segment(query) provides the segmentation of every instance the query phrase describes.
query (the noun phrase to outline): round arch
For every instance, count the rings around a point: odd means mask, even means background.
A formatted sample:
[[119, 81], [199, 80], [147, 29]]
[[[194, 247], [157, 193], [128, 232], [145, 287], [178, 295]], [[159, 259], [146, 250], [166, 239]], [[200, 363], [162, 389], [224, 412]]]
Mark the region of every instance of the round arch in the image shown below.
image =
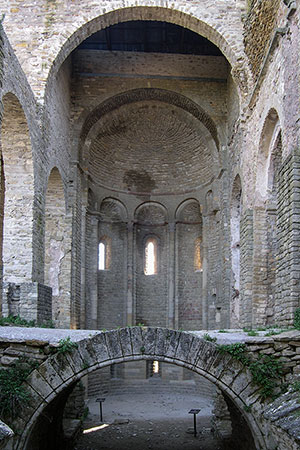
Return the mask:
[[[166, 21], [189, 29], [199, 34], [208, 39], [220, 49], [231, 65], [234, 77], [241, 91], [247, 90], [247, 80], [251, 78], [250, 70], [248, 69], [243, 48], [242, 40], [238, 47], [235, 35], [232, 39], [225, 28], [222, 34], [216, 30], [220, 29], [219, 24], [212, 19], [212, 23], [205, 22], [199, 12], [199, 18], [195, 15], [191, 14], [189, 6], [185, 12], [183, 5], [180, 10], [174, 9], [173, 4], [169, 6], [167, 2], [165, 7], [148, 4], [124, 6], [124, 3], [120, 4], [115, 4], [111, 11], [107, 12], [108, 6], [102, 10], [97, 12], [98, 15], [82, 25], [72, 34], [70, 30], [56, 55], [50, 68], [48, 74], [46, 89], [56, 75], [61, 65], [74, 49], [83, 41], [96, 32], [115, 24], [122, 22], [138, 20]], [[244, 59], [245, 69], [241, 69], [241, 59]]]
[[154, 100], [169, 104], [180, 108], [189, 113], [202, 123], [209, 132], [218, 150], [219, 150], [219, 140], [217, 128], [214, 122], [204, 109], [192, 100], [183, 95], [176, 93], [176, 92], [158, 88], [141, 88], [123, 92], [107, 99], [99, 105], [86, 116], [82, 127], [79, 140], [82, 146], [92, 128], [99, 120], [103, 116], [124, 105], [149, 100]]
[[252, 433], [257, 449], [266, 447], [262, 431], [258, 421], [253, 413], [256, 408], [245, 408], [256, 401], [258, 387], [253, 385], [250, 374], [241, 363], [233, 359], [228, 355], [219, 353], [216, 345], [201, 338], [195, 334], [162, 328], [133, 327], [97, 333], [90, 338], [77, 341], [77, 347], [70, 353], [57, 353], [51, 356], [34, 371], [26, 381], [27, 387], [32, 394], [30, 405], [25, 407], [21, 414], [26, 424], [18, 442], [16, 448], [26, 450], [30, 435], [38, 418], [49, 404], [60, 394], [85, 375], [97, 369], [121, 362], [153, 359], [178, 365], [189, 369], [206, 378], [226, 393], [243, 415]]
[[277, 111], [275, 108], [271, 108], [268, 112], [264, 121], [261, 132], [257, 157], [257, 165], [255, 189], [255, 205], [265, 202], [268, 196], [268, 189], [270, 164], [272, 163], [271, 159], [278, 139], [281, 133], [280, 119]]

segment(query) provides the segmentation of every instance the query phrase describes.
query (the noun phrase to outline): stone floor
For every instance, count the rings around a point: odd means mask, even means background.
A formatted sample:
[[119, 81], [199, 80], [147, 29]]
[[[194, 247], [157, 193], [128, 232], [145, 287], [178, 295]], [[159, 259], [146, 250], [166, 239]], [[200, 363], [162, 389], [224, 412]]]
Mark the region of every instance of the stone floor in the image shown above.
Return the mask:
[[[173, 394], [168, 394], [159, 393], [155, 395], [142, 394], [130, 395], [108, 395], [103, 405], [103, 423], [100, 422], [99, 413], [99, 404], [93, 399], [88, 402], [90, 413], [84, 425], [85, 431], [74, 450], [141, 450], [145, 449], [162, 450], [217, 450], [222, 448], [220, 443], [216, 439], [211, 432], [212, 399], [199, 397], [189, 393], [182, 394], [177, 392]], [[198, 433], [196, 438], [193, 434], [193, 415], [187, 413], [193, 408], [202, 409], [197, 417], [197, 425]]]

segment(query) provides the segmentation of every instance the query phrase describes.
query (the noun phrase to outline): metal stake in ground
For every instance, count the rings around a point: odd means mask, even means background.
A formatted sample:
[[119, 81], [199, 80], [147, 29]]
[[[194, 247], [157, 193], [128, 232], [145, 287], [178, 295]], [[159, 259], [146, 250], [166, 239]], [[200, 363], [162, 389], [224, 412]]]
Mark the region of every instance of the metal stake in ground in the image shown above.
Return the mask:
[[191, 409], [189, 412], [189, 414], [193, 414], [194, 416], [194, 435], [196, 438], [197, 434], [196, 420], [196, 416], [200, 411], [200, 409]]
[[96, 402], [99, 402], [100, 410], [100, 422], [103, 423], [103, 417], [102, 408], [102, 404], [105, 400], [105, 398], [98, 398], [97, 397]]

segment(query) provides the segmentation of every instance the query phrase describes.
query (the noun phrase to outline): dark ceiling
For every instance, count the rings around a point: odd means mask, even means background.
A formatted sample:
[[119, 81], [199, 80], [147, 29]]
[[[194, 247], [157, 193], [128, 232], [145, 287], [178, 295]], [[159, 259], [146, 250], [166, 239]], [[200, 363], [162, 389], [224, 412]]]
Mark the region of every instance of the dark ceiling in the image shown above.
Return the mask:
[[211, 42], [205, 38], [187, 29], [177, 25], [165, 22], [153, 21], [131, 21], [113, 25], [92, 35], [83, 42], [78, 48], [81, 49], [92, 49], [116, 51], [152, 52], [163, 53], [172, 53], [221, 56], [221, 51]]

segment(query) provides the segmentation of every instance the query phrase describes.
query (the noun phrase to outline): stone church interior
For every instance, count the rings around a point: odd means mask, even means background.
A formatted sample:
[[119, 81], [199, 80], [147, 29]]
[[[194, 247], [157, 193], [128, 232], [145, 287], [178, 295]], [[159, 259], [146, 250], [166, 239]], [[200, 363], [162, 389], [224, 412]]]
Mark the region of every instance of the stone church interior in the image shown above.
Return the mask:
[[[225, 334], [241, 333], [254, 358], [275, 354], [283, 363], [282, 384], [300, 383], [299, 341], [300, 303], [300, 246], [299, 57], [300, 41], [298, 0], [227, 0], [186, 2], [95, 2], [67, 0], [0, 1], [3, 16], [0, 33], [1, 168], [0, 205], [1, 317], [15, 318], [54, 329], [47, 344], [55, 348], [64, 337], [83, 335], [85, 339], [114, 330], [121, 335], [126, 328], [132, 340], [136, 329], [175, 330], [210, 342], [227, 343]], [[144, 353], [144, 344], [139, 347], [141, 354], [92, 366], [83, 360], [82, 373], [51, 400], [43, 413], [35, 412], [13, 437], [0, 439], [0, 449], [85, 449], [88, 441], [61, 440], [61, 423], [66, 419], [76, 420], [88, 404], [95, 417], [98, 413], [97, 397], [133, 398], [149, 402], [152, 397], [171, 394], [184, 403], [182, 395], [199, 400], [207, 415], [202, 430], [209, 429], [212, 415], [218, 438], [203, 437], [207, 450], [240, 449], [296, 450], [300, 446], [299, 414], [290, 419], [290, 427], [274, 422], [261, 399], [240, 407], [240, 392], [217, 383], [209, 368], [196, 370], [183, 359], [182, 363], [164, 353]], [[98, 448], [176, 448], [173, 440], [144, 444], [140, 437], [136, 447], [123, 437], [123, 443], [104, 444]], [[0, 333], [1, 368], [15, 363], [7, 360], [9, 340]], [[53, 418], [57, 409], [63, 411], [52, 427], [41, 417], [46, 413]], [[200, 443], [182, 441], [179, 448], [202, 448]], [[21, 347], [22, 339], [13, 337], [18, 352], [35, 353]], [[276, 341], [265, 334], [290, 333]]]

